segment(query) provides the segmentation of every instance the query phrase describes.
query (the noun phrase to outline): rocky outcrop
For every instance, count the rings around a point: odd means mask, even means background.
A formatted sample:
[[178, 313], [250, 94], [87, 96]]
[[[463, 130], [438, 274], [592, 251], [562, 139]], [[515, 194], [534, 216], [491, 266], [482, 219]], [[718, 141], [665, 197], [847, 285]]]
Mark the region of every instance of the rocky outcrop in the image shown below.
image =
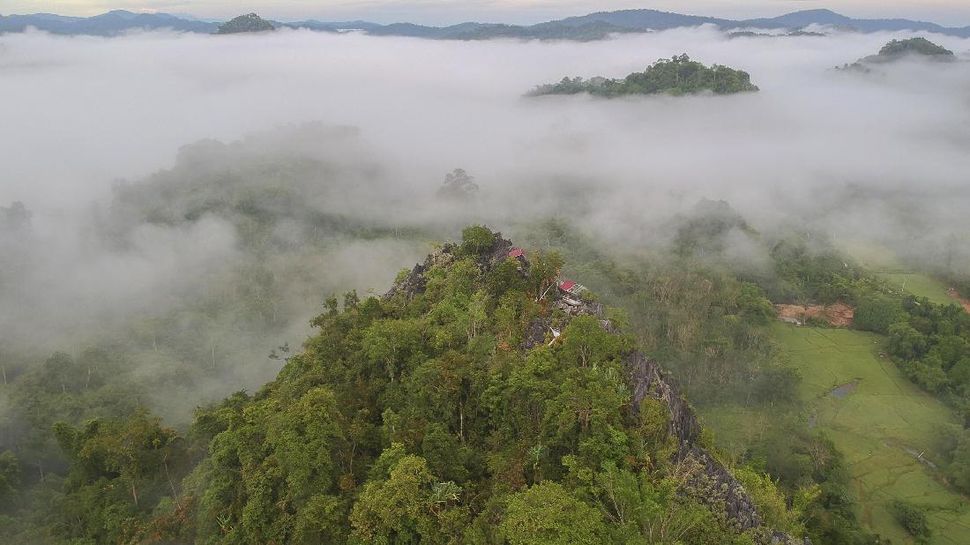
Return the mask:
[[[479, 260], [479, 264], [484, 270], [488, 270], [497, 265], [505, 261], [513, 247], [512, 242], [502, 237], [501, 233], [496, 233], [494, 242], [491, 248], [483, 254], [482, 258]], [[519, 258], [527, 267], [528, 263], [523, 256]]]
[[[416, 264], [409, 274], [399, 281], [395, 283], [383, 298], [388, 299], [403, 293], [409, 299], [415, 295], [424, 292], [426, 285], [425, 273], [433, 267], [447, 265], [456, 259], [459, 246], [453, 243], [447, 243], [440, 248], [429, 254], [423, 263]], [[491, 248], [481, 254], [477, 261], [478, 265], [483, 272], [487, 272], [510, 257], [508, 255], [513, 246], [512, 242], [502, 237], [501, 233], [496, 233]], [[524, 255], [516, 258], [519, 262], [523, 274], [527, 274], [529, 264]]]
[[[553, 306], [570, 316], [590, 315], [602, 318], [604, 314], [605, 308], [601, 303], [589, 301], [559, 293], [551, 294], [553, 301]], [[612, 333], [616, 331], [609, 331]]]
[[674, 460], [689, 467], [687, 487], [693, 497], [722, 512], [725, 517], [739, 532], [758, 528], [763, 531], [756, 533], [763, 544], [782, 545], [809, 544], [808, 540], [802, 542], [780, 532], [765, 528], [755, 505], [741, 484], [724, 465], [699, 444], [700, 434], [702, 429], [692, 409], [665, 377], [658, 363], [648, 358], [640, 352], [634, 351], [627, 355], [624, 362], [628, 383], [632, 391], [631, 413], [637, 417], [643, 400], [647, 398], [655, 399], [663, 403], [669, 411], [668, 432], [677, 442]]
[[550, 319], [541, 316], [533, 319], [525, 331], [523, 336], [523, 340], [520, 346], [523, 350], [529, 350], [545, 342], [546, 334], [550, 326]]
[[674, 455], [677, 462], [688, 464], [691, 468], [688, 486], [698, 498], [723, 509], [726, 517], [741, 531], [759, 527], [762, 521], [753, 504], [741, 485], [726, 468], [698, 444], [701, 428], [693, 411], [687, 403], [665, 379], [658, 363], [637, 352], [632, 352], [624, 360], [628, 381], [632, 391], [631, 412], [636, 416], [644, 399], [651, 398], [662, 402], [669, 411], [668, 434], [677, 440], [677, 449]]
[[[797, 540], [786, 534], [765, 527], [755, 505], [741, 484], [720, 461], [700, 445], [701, 426], [692, 408], [665, 376], [659, 364], [638, 351], [632, 351], [623, 360], [628, 384], [632, 392], [630, 409], [633, 416], [638, 416], [642, 401], [648, 397], [660, 401], [669, 411], [668, 432], [677, 442], [674, 461], [687, 467], [689, 476], [685, 487], [693, 497], [722, 512], [723, 516], [739, 531], [753, 530], [758, 540], [765, 545], [811, 545], [808, 540]], [[569, 305], [571, 315], [591, 315], [601, 318], [601, 325], [612, 334], [616, 332], [611, 323], [602, 316], [603, 306], [595, 303], [585, 303], [575, 306]], [[564, 297], [560, 297], [556, 305], [562, 305]]]
[[628, 383], [632, 391], [631, 410], [634, 415], [638, 415], [642, 401], [649, 396], [663, 402], [670, 412], [669, 431], [671, 436], [677, 438], [680, 449], [696, 444], [699, 438], [701, 427], [688, 404], [665, 379], [658, 363], [648, 358], [639, 352], [632, 352], [624, 359], [624, 365], [627, 372]]
[[403, 294], [408, 300], [425, 291], [427, 282], [424, 274], [436, 265], [446, 265], [454, 260], [457, 246], [450, 243], [445, 245], [428, 255], [424, 262], [416, 264], [410, 272], [403, 278], [395, 283], [388, 292], [384, 294], [383, 299], [389, 299], [399, 294]]

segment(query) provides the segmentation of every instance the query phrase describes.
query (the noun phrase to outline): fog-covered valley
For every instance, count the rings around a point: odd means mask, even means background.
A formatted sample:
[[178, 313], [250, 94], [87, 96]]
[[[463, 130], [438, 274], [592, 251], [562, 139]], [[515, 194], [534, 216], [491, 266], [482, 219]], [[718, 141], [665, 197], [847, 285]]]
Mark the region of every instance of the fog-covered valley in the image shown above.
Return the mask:
[[[273, 35], [207, 36], [148, 33], [114, 39], [52, 36], [40, 33], [4, 36], [0, 59], [3, 72], [3, 203], [22, 201], [31, 213], [29, 242], [16, 234], [25, 284], [5, 283], [5, 343], [20, 346], [42, 342], [28, 333], [44, 323], [68, 335], [62, 340], [44, 330], [44, 349], [68, 349], [84, 340], [71, 336], [91, 325], [158, 309], [242, 260], [237, 226], [218, 212], [184, 220], [186, 203], [167, 203], [166, 184], [177, 185], [181, 177], [232, 172], [249, 186], [298, 183], [307, 209], [354, 218], [382, 230], [417, 229], [427, 242], [476, 221], [504, 230], [545, 217], [562, 215], [589, 235], [630, 253], [665, 241], [665, 222], [702, 199], [725, 200], [757, 228], [800, 227], [892, 245], [896, 250], [944, 253], [955, 236], [966, 242], [970, 132], [970, 40], [937, 38], [965, 61], [945, 69], [913, 61], [865, 76], [834, 71], [834, 67], [877, 51], [890, 35], [837, 33], [825, 37], [731, 38], [713, 28], [695, 28], [587, 43], [502, 41], [452, 42], [284, 31]], [[608, 101], [582, 97], [522, 98], [533, 85], [568, 75], [621, 75], [682, 51], [700, 60], [745, 68], [763, 91], [749, 96], [636, 98]], [[290, 284], [280, 289], [306, 303], [296, 315], [303, 321], [326, 292], [384, 290], [395, 272], [425, 253], [423, 244], [378, 239], [329, 249], [316, 294]], [[433, 197], [445, 173], [460, 166], [474, 176], [482, 189], [472, 205], [442, 202]], [[118, 188], [147, 184], [145, 207], [173, 208], [163, 223], [121, 208]], [[285, 239], [285, 221], [275, 234]]]
[[[0, 281], [1, 451], [11, 448], [38, 473], [63, 470], [66, 461], [49, 453], [54, 440], [35, 429], [63, 419], [77, 421], [143, 406], [185, 429], [197, 408], [240, 390], [258, 391], [304, 343], [329, 297], [355, 290], [362, 298], [387, 292], [398, 274], [470, 224], [486, 225], [523, 245], [542, 246], [561, 227], [592, 254], [635, 270], [682, 243], [684, 226], [718, 200], [728, 209], [714, 250], [698, 251], [698, 261], [760, 283], [773, 303], [784, 292], [772, 245], [792, 233], [845, 252], [846, 260], [890, 255], [878, 265], [957, 282], [966, 279], [970, 256], [970, 39], [925, 35], [955, 53], [956, 61], [944, 65], [910, 58], [862, 72], [835, 69], [878, 51], [888, 40], [915, 36], [908, 32], [862, 34], [825, 29], [827, 36], [731, 37], [711, 26], [615, 37], [593, 42], [491, 40], [461, 42], [288, 30], [228, 36], [141, 32], [114, 38], [66, 37], [34, 32], [0, 35]], [[746, 70], [761, 91], [728, 96], [525, 97], [534, 86], [569, 76], [621, 78], [658, 60], [686, 52], [694, 60]], [[474, 178], [478, 190], [458, 198], [441, 190], [445, 175], [460, 167]], [[681, 358], [634, 313], [632, 323], [641, 342], [676, 361]], [[65, 407], [50, 408], [27, 387], [82, 392]], [[55, 376], [56, 352], [73, 360], [76, 384], [43, 384]], [[621, 282], [593, 277], [587, 283], [622, 301]], [[586, 261], [570, 270], [595, 275], [596, 265]], [[671, 362], [687, 378], [700, 371]]]

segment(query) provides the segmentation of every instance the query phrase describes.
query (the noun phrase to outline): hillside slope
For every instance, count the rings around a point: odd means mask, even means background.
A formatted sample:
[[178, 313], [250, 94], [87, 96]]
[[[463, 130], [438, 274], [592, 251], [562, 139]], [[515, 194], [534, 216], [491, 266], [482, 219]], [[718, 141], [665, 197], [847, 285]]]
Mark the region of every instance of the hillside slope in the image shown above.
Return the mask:
[[[482, 227], [465, 228], [461, 244], [445, 244], [410, 271], [403, 271], [388, 294], [363, 300], [348, 292], [341, 308], [334, 297], [313, 323], [320, 332], [306, 342], [304, 351], [289, 358], [277, 378], [252, 396], [241, 391], [213, 407], [200, 410], [186, 439], [143, 415], [122, 424], [95, 421], [78, 428], [58, 425], [57, 438], [75, 461], [67, 481], [67, 507], [77, 497], [88, 511], [76, 511], [68, 528], [72, 538], [108, 542], [231, 544], [256, 543], [470, 543], [523, 545], [546, 543], [690, 543], [703, 544], [798, 543], [785, 532], [804, 533], [800, 514], [788, 508], [773, 480], [747, 467], [729, 471], [710, 449], [692, 409], [665, 378], [657, 363], [642, 354], [586, 290], [559, 277], [563, 262], [554, 252], [529, 254]], [[194, 465], [179, 492], [168, 470]]]
[[[786, 542], [791, 538], [769, 528], [743, 485], [704, 447], [694, 413], [665, 380], [657, 364], [633, 349], [631, 340], [617, 332], [601, 305], [558, 285], [559, 260], [553, 253], [527, 258], [507, 241], [483, 228], [468, 228], [461, 245], [447, 244], [400, 278], [384, 297], [360, 301], [350, 294], [341, 313], [332, 300], [329, 311], [315, 320], [322, 332], [308, 342], [304, 353], [291, 358], [277, 379], [252, 398], [222, 406], [200, 419], [211, 439], [209, 454], [190, 479], [198, 505], [194, 539], [204, 543], [350, 541], [446, 543], [477, 536], [476, 542], [539, 543], [540, 537], [574, 543], [617, 542], [650, 532], [684, 516], [697, 520], [676, 531], [691, 542], [754, 540], [760, 543]], [[548, 512], [547, 502], [561, 505], [561, 513]], [[613, 486], [625, 487], [619, 499]]]

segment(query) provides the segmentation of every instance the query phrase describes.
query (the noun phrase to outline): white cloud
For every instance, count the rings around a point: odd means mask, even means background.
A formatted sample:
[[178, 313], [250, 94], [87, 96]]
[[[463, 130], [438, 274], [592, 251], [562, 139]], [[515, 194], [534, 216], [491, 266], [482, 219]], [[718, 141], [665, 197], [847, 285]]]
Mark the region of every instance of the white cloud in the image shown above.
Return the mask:
[[[236, 235], [228, 224], [211, 217], [188, 228], [141, 228], [130, 235], [125, 249], [84, 246], [86, 238], [74, 235], [91, 201], [105, 202], [116, 178], [139, 179], [174, 164], [180, 146], [208, 137], [230, 142], [251, 133], [309, 121], [360, 127], [359, 141], [322, 143], [294, 132], [251, 138], [234, 149], [244, 153], [373, 164], [374, 187], [348, 176], [339, 195], [308, 204], [354, 217], [437, 226], [484, 220], [498, 229], [549, 213], [569, 214], [590, 233], [634, 250], [657, 239], [664, 220], [704, 198], [727, 200], [759, 228], [809, 225], [932, 253], [938, 240], [970, 231], [970, 198], [966, 184], [970, 163], [970, 63], [901, 65], [867, 76], [832, 71], [832, 67], [875, 52], [892, 34], [839, 34], [824, 38], [729, 39], [712, 28], [700, 28], [630, 36], [598, 42], [452, 42], [284, 31], [268, 35], [224, 36], [140, 34], [119, 38], [64, 38], [35, 33], [0, 36], [0, 150], [0, 206], [22, 199], [34, 212], [42, 240], [43, 271], [62, 274], [32, 277], [29, 291], [43, 295], [32, 309], [39, 316], [66, 305], [71, 312], [50, 314], [69, 322], [90, 309], [122, 312], [194, 286], [191, 273], [234, 259]], [[569, 75], [620, 77], [657, 59], [684, 52], [706, 63], [715, 62], [748, 70], [761, 93], [726, 97], [643, 97], [606, 101], [582, 96], [523, 99], [530, 87]], [[331, 288], [383, 288], [398, 267], [409, 265], [417, 248], [379, 242], [339, 246], [319, 266], [330, 267]], [[458, 166], [470, 171], [482, 187], [480, 204], [472, 210], [438, 205], [429, 197], [446, 172]], [[970, 58], [970, 41], [932, 35], [932, 39]], [[324, 293], [289, 294], [315, 307]], [[754, 260], [753, 250], [738, 241], [737, 259]], [[290, 225], [282, 224], [278, 236], [299, 239]]]

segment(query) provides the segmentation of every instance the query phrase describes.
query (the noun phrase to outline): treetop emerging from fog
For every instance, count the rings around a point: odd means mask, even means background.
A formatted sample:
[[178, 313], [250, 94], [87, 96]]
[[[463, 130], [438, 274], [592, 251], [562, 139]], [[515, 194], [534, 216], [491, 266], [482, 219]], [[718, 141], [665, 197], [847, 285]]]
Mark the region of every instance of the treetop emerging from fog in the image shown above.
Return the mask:
[[627, 95], [669, 94], [675, 96], [708, 92], [716, 94], [728, 94], [759, 91], [758, 87], [751, 83], [749, 73], [716, 64], [710, 67], [689, 58], [687, 53], [667, 59], [661, 59], [641, 72], [634, 72], [622, 79], [610, 79], [602, 77], [595, 77], [588, 80], [579, 77], [571, 79], [567, 77], [558, 83], [539, 86], [530, 94], [534, 96], [561, 94], [570, 94], [587, 93], [598, 96], [613, 97]]
[[953, 52], [922, 37], [917, 37], [903, 40], [894, 39], [885, 45], [879, 52], [879, 56], [899, 56], [909, 54], [915, 54], [929, 56], [943, 56], [954, 57]]
[[245, 33], [273, 31], [275, 28], [273, 24], [263, 19], [255, 13], [251, 13], [236, 17], [220, 26], [217, 32], [219, 34], [224, 34]]

